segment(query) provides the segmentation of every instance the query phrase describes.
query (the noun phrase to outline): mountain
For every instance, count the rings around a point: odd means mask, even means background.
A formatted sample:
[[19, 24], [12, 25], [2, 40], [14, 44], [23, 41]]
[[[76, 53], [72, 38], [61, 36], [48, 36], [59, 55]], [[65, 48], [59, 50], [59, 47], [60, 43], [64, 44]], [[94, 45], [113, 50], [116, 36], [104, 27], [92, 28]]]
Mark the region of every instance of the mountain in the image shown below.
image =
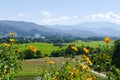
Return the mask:
[[115, 36], [120, 37], [120, 25], [118, 24], [113, 23], [109, 22], [86, 22], [73, 25], [58, 25], [60, 24], [54, 25], [39, 25], [32, 22], [17, 21], [5, 20], [1, 20], [0, 23], [0, 35], [5, 35], [12, 31], [16, 32], [18, 35], [19, 36], [23, 36], [28, 37], [28, 36], [32, 37], [36, 35], [44, 36], [48, 35], [47, 36], [55, 35], [53, 36], [63, 36], [68, 35], [80, 37], [98, 36]]
[[84, 30], [88, 30], [96, 33], [101, 35], [112, 36], [120, 36], [120, 25], [118, 24], [113, 23], [109, 22], [87, 22], [85, 23], [77, 24], [77, 26], [83, 26], [81, 28]]
[[[63, 27], [66, 28], [62, 25], [59, 25], [59, 26], [59, 28], [55, 28], [50, 26], [51, 25], [39, 25], [31, 22], [17, 21], [5, 20], [1, 20], [0, 23], [0, 34], [5, 34], [3, 35], [7, 34], [12, 31], [16, 32], [18, 35], [19, 36], [27, 36], [25, 37], [29, 36], [33, 36], [37, 34], [42, 36], [51, 35], [61, 36], [62, 34], [62, 36], [69, 35], [81, 37], [92, 36], [96, 36], [97, 34], [87, 30], [80, 30], [80, 29], [78, 30], [74, 28], [75, 29], [68, 29], [70, 28], [64, 29], [58, 29]], [[69, 27], [67, 24], [66, 27]], [[54, 26], [58, 27], [58, 26], [54, 25]]]
[[16, 32], [19, 36], [34, 36], [35, 34], [46, 35], [53, 35], [60, 34], [59, 31], [59, 30], [47, 27], [43, 26], [44, 25], [39, 25], [31, 22], [17, 21], [5, 20], [1, 20], [0, 23], [0, 30], [1, 34], [7, 34], [12, 31]]
[[102, 36], [120, 36], [120, 24], [117, 24], [109, 22], [83, 22], [85, 23], [81, 23], [73, 25], [48, 25], [49, 27], [63, 30], [75, 30], [73, 29], [86, 31], [89, 32], [87, 31], [97, 34], [99, 37], [99, 35]]

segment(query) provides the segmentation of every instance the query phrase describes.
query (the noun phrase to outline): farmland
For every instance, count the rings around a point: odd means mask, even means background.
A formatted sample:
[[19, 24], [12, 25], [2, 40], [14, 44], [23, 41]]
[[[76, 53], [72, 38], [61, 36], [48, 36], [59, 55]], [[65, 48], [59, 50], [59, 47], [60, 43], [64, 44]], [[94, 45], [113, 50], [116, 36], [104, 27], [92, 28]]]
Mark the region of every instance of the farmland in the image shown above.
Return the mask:
[[[27, 59], [27, 58], [23, 60], [21, 65], [21, 69], [19, 69], [17, 73], [14, 74], [14, 76], [39, 76], [44, 75], [51, 74], [52, 75], [53, 74], [57, 76], [54, 72], [55, 71], [60, 70], [58, 69], [62, 68], [63, 72], [61, 70], [61, 73], [65, 72], [63, 71], [67, 72], [66, 77], [69, 72], [66, 71], [69, 71], [68, 65], [69, 67], [70, 65], [72, 70], [73, 68], [71, 75], [72, 76], [76, 75], [76, 79], [79, 78], [77, 75], [84, 75], [89, 73], [85, 70], [82, 70], [81, 71], [82, 67], [81, 66], [80, 73], [79, 71], [78, 73], [78, 69], [76, 65], [92, 65], [94, 63], [95, 65], [91, 69], [96, 69], [96, 71], [100, 71], [102, 72], [103, 70], [106, 71], [106, 67], [109, 67], [108, 63], [106, 63], [103, 67], [104, 67], [103, 69], [101, 63], [102, 64], [104, 64], [104, 62], [102, 63], [101, 61], [105, 61], [108, 62], [109, 59], [110, 59], [111, 55], [110, 55], [112, 52], [112, 48], [109, 46], [114, 46], [113, 41], [112, 41], [108, 44], [107, 42], [107, 44], [103, 41], [94, 41], [86, 42], [79, 40], [74, 42], [68, 43], [64, 43], [65, 45], [61, 47], [59, 46], [55, 46], [51, 43], [35, 42], [32, 43], [16, 44], [10, 46], [16, 47], [20, 50], [18, 51], [21, 52], [25, 50], [33, 51], [32, 54], [34, 56], [33, 54], [36, 54], [36, 49], [41, 52], [42, 56], [43, 54], [44, 56], [40, 58], [40, 57], [36, 59], [36, 57], [31, 58]], [[95, 80], [104, 80], [104, 78], [103, 77], [96, 74], [92, 75], [90, 71], [89, 75], [92, 76], [96, 76], [98, 78]], [[57, 57], [48, 57], [49, 55], [51, 56], [51, 52], [53, 52], [54, 51], [58, 51], [58, 53], [55, 53], [53, 56], [57, 54]], [[48, 54], [48, 56], [46, 56], [50, 59], [46, 59], [45, 53], [46, 54]], [[96, 65], [101, 65], [99, 66], [101, 67], [96, 68]], [[44, 76], [42, 77], [43, 79], [46, 78], [44, 79], [48, 78]], [[103, 56], [98, 57], [96, 57], [100, 55], [103, 55]], [[97, 59], [97, 62], [99, 64], [95, 64], [96, 61]], [[62, 56], [60, 55], [58, 55], [59, 54], [59, 51]], [[105, 54], [101, 52], [105, 52], [107, 54]], [[44, 72], [44, 70], [47, 70], [47, 72]], [[28, 51], [28, 54], [31, 54], [31, 52], [29, 53]], [[98, 53], [99, 54], [94, 54], [94, 53]], [[106, 55], [106, 58], [103, 57], [105, 57], [104, 55]], [[97, 58], [100, 60], [100, 61], [98, 61]], [[112, 62], [110, 61], [109, 61], [110, 64]], [[31, 48], [29, 47], [34, 46]], [[92, 58], [95, 57], [95, 59]], [[68, 77], [69, 79], [70, 77], [70, 76]], [[23, 53], [18, 53], [21, 54]], [[61, 76], [62, 79], [62, 74]], [[35, 52], [34, 50], [35, 48]], [[24, 53], [26, 53], [25, 51]], [[84, 52], [84, 56], [83, 54]], [[48, 77], [50, 77], [49, 75]], [[80, 78], [82, 78], [81, 76]], [[92, 78], [94, 77], [90, 77]], [[61, 52], [62, 51], [64, 52]], [[77, 55], [74, 55], [75, 54]], [[107, 57], [108, 56], [110, 57]], [[88, 68], [89, 70], [89, 67]], [[49, 72], [50, 70], [50, 73]], [[82, 74], [81, 72], [82, 71]], [[87, 77], [86, 78], [87, 80]]]
[[[81, 45], [93, 47], [95, 48], [100, 45], [102, 46], [107, 44], [104, 43], [104, 41], [93, 41], [87, 42], [79, 40], [74, 42], [68, 43], [64, 46], [61, 48], [58, 46], [53, 46], [53, 44], [51, 43], [49, 43], [38, 42], [23, 44], [19, 44], [19, 46], [18, 46], [21, 51], [29, 48], [30, 45], [31, 47], [31, 45], [36, 47], [37, 49], [41, 51], [42, 54], [49, 54], [53, 51], [56, 50], [60, 50], [66, 48], [68, 45], [73, 44], [77, 46], [83, 46]], [[108, 45], [113, 45], [113, 43], [112, 41], [111, 44]], [[16, 44], [16, 46], [17, 46], [17, 45]]]
[[[32, 76], [37, 76], [41, 74], [41, 71], [42, 67], [41, 67], [45, 62], [45, 58], [40, 58], [42, 59], [36, 59], [26, 60], [22, 62], [22, 68], [23, 69], [19, 70], [19, 72], [14, 75], [17, 76], [24, 76], [22, 77], [26, 76], [30, 76], [28, 78], [31, 76], [34, 77]], [[59, 65], [60, 66], [66, 61], [70, 59], [68, 58], [59, 57], [59, 58], [52, 57], [48, 59], [50, 60], [48, 61], [54, 61], [57, 66]], [[95, 75], [98, 77], [97, 80], [105, 80], [104, 77], [94, 74]], [[77, 56], [76, 59], [78, 59], [82, 58], [82, 56]], [[73, 62], [70, 64], [74, 65], [75, 63], [74, 64], [75, 60], [74, 62], [75, 59], [71, 61]]]
[[[43, 53], [42, 54], [46, 53], [50, 54], [53, 50], [60, 50], [68, 47], [66, 46], [72, 44], [73, 44], [77, 46], [83, 46], [81, 45], [88, 46], [96, 48], [96, 46], [102, 45], [100, 46], [105, 45], [107, 45], [102, 41], [94, 41], [90, 42], [78, 41], [74, 41], [76, 42], [68, 43], [67, 44], [67, 45], [61, 48], [58, 46], [53, 46], [53, 44], [49, 43], [40, 43], [42, 42], [38, 43], [39, 42], [34, 43], [24, 44], [20, 44], [19, 47], [21, 50], [28, 49], [28, 48], [30, 45], [34, 46], [39, 50]], [[41, 71], [41, 67], [40, 66], [44, 63], [45, 59], [46, 58], [41, 58], [39, 59], [34, 59], [26, 60], [22, 62], [22, 70], [21, 70], [16, 74], [14, 75], [17, 76], [35, 76], [40, 74], [41, 73], [40, 69]], [[58, 65], [60, 65], [67, 60], [68, 60], [68, 58], [58, 57], [59, 58], [52, 57], [48, 60], [53, 61]], [[108, 45], [113, 45], [113, 43], [112, 43]], [[76, 56], [79, 57], [80, 59], [80, 56]]]

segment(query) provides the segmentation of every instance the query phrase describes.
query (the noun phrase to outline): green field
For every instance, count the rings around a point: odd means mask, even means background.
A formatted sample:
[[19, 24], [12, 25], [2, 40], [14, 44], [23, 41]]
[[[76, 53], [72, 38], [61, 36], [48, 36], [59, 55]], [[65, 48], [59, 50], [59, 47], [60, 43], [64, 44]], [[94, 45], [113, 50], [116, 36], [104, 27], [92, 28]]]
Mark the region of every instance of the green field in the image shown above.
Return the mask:
[[[103, 46], [101, 45], [107, 45], [102, 41], [97, 41], [87, 42], [81, 41], [77, 41], [75, 42], [69, 43], [65, 46], [61, 48], [58, 46], [53, 46], [53, 44], [49, 43], [44, 43], [38, 42], [26, 44], [19, 44], [19, 46], [20, 50], [24, 50], [29, 48], [30, 44], [31, 45], [35, 47], [43, 53], [41, 54], [49, 54], [54, 50], [58, 50], [63, 49], [67, 47], [67, 45], [71, 44], [75, 44], [77, 46], [83, 46], [81, 45], [95, 47], [99, 45]], [[22, 69], [20, 70], [19, 71], [16, 75], [15, 73], [15, 76], [33, 76], [40, 75], [41, 71], [40, 73], [41, 67], [41, 65], [44, 63], [45, 59], [43, 58], [39, 58], [41, 59], [34, 59], [26, 60], [22, 62]], [[59, 65], [63, 62], [65, 62], [68, 58], [59, 57], [55, 58], [53, 57], [49, 59], [49, 61], [53, 61], [57, 64]], [[100, 75], [96, 75], [98, 76], [98, 80], [104, 80], [104, 78], [99, 76]], [[110, 44], [108, 45], [113, 45], [113, 42]], [[81, 56], [77, 56], [75, 57], [79, 57]]]
[[[14, 75], [16, 76], [24, 76], [22, 77], [27, 76], [36, 76], [41, 74], [41, 71], [42, 67], [41, 67], [45, 62], [45, 58], [40, 58], [42, 59], [36, 59], [26, 60], [22, 62], [22, 68], [23, 69], [19, 70], [19, 72]], [[61, 57], [57, 58], [53, 57], [48, 59], [50, 60], [48, 61], [54, 61], [57, 66], [59, 65], [59, 66], [64, 62], [70, 58], [65, 58]], [[92, 73], [92, 74], [96, 75], [98, 79], [96, 80], [105, 80], [105, 78], [96, 74]], [[74, 65], [75, 59], [73, 59], [71, 63], [72, 64]], [[80, 59], [81, 56], [76, 56], [77, 59]]]
[[51, 43], [47, 43], [35, 42], [35, 43], [21, 44], [19, 44], [19, 48], [21, 51], [27, 49], [29, 49], [29, 46], [33, 46], [37, 48], [37, 49], [41, 51], [42, 54], [50, 54], [52, 51], [57, 50], [63, 49], [65, 47], [61, 48], [58, 46], [53, 46], [53, 44]]
[[[102, 46], [107, 44], [103, 41], [93, 41], [87, 42], [79, 40], [71, 43], [69, 44], [75, 44], [76, 46], [80, 46], [85, 45], [83, 46], [88, 46], [96, 48], [97, 46], [101, 45]], [[108, 45], [113, 45], [113, 40], [112, 42]]]
[[[39, 50], [40, 50], [42, 54], [49, 54], [53, 51], [56, 50], [60, 50], [65, 48], [69, 45], [71, 44], [75, 44], [77, 46], [83, 46], [81, 45], [87, 46], [94, 47], [94, 48], [100, 45], [103, 46], [101, 45], [106, 45], [104, 41], [96, 41], [86, 42], [78, 40], [79, 41], [76, 41], [71, 43], [67, 43], [67, 45], [66, 45], [61, 48], [58, 46], [53, 46], [53, 44], [51, 43], [47, 43], [37, 42], [25, 44], [19, 44], [19, 48], [21, 51], [29, 48], [30, 45], [31, 47], [31, 45], [35, 47]], [[113, 45], [113, 42], [112, 42], [108, 45]]]

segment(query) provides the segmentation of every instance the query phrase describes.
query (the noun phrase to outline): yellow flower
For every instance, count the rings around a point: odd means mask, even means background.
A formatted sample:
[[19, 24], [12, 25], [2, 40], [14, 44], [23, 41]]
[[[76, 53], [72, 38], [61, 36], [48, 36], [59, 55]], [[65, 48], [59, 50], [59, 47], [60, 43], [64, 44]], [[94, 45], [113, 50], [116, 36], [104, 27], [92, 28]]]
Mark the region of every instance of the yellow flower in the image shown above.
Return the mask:
[[71, 46], [72, 50], [77, 51], [78, 51], [78, 48], [75, 46]]
[[38, 51], [36, 50], [38, 49], [32, 46], [29, 46], [29, 50], [30, 50], [34, 52]]
[[11, 44], [3, 43], [5, 47], [9, 47], [10, 45]]
[[53, 80], [58, 80], [55, 78], [55, 77], [51, 79]]
[[101, 53], [100, 56], [100, 58], [105, 58], [105, 54], [103, 53]]
[[109, 37], [105, 37], [104, 40], [107, 44], [111, 41], [111, 38]]
[[85, 59], [86, 61], [90, 61], [89, 57], [85, 57], [87, 58]]
[[34, 52], [38, 51], [37, 50], [37, 48], [33, 47], [32, 50]]
[[83, 48], [83, 50], [85, 53], [89, 53], [90, 52], [87, 48]]
[[11, 32], [8, 34], [12, 37], [13, 37], [17, 34], [15, 32]]
[[84, 65], [83, 64], [79, 64], [80, 68], [84, 69]]
[[50, 57], [45, 57], [45, 60], [48, 60], [49, 58]]
[[15, 41], [15, 39], [10, 39], [10, 43], [14, 43]]
[[51, 61], [48, 62], [52, 65], [56, 63], [52, 61]]
[[88, 63], [91, 65], [93, 64], [89, 59]]
[[74, 70], [74, 76], [76, 76], [76, 78], [79, 74], [79, 70]]
[[90, 77], [85, 80], [94, 80], [92, 79], [94, 78]]
[[17, 49], [15, 49], [15, 53], [19, 53], [19, 50]]
[[87, 65], [84, 66], [85, 70], [90, 71], [91, 70], [89, 66]]

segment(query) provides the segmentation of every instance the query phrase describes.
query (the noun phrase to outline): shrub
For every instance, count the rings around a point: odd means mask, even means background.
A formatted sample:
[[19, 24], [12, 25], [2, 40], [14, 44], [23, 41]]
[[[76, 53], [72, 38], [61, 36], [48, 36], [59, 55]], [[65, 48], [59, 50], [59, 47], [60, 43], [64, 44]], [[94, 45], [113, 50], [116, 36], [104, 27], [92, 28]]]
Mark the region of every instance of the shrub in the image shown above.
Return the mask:
[[26, 50], [22, 53], [24, 53], [24, 58], [27, 59], [33, 59], [34, 57], [34, 52], [33, 52], [30, 50]]
[[114, 52], [112, 58], [112, 65], [113, 63], [116, 67], [120, 68], [120, 40], [118, 40], [114, 42]]
[[37, 50], [36, 52], [30, 51], [32, 50], [27, 49], [27, 50], [22, 51], [24, 52], [20, 52], [24, 54], [24, 58], [27, 59], [28, 59], [41, 58], [41, 52]]
[[64, 57], [69, 57], [74, 58], [77, 53], [78, 49], [75, 45], [69, 45], [65, 51]]
[[58, 50], [56, 51], [52, 51], [50, 56], [53, 57], [59, 57], [63, 56], [63, 55], [65, 51], [63, 50]]
[[13, 32], [11, 32], [10, 35], [11, 37], [9, 42], [11, 43], [2, 43], [4, 44], [0, 46], [0, 80], [14, 80], [13, 74], [16, 72], [17, 72], [18, 68], [19, 70], [21, 66], [20, 62], [21, 64], [22, 57], [21, 59], [21, 54], [20, 54], [18, 49], [15, 47], [14, 46], [15, 40], [14, 35], [15, 37], [15, 33]]

